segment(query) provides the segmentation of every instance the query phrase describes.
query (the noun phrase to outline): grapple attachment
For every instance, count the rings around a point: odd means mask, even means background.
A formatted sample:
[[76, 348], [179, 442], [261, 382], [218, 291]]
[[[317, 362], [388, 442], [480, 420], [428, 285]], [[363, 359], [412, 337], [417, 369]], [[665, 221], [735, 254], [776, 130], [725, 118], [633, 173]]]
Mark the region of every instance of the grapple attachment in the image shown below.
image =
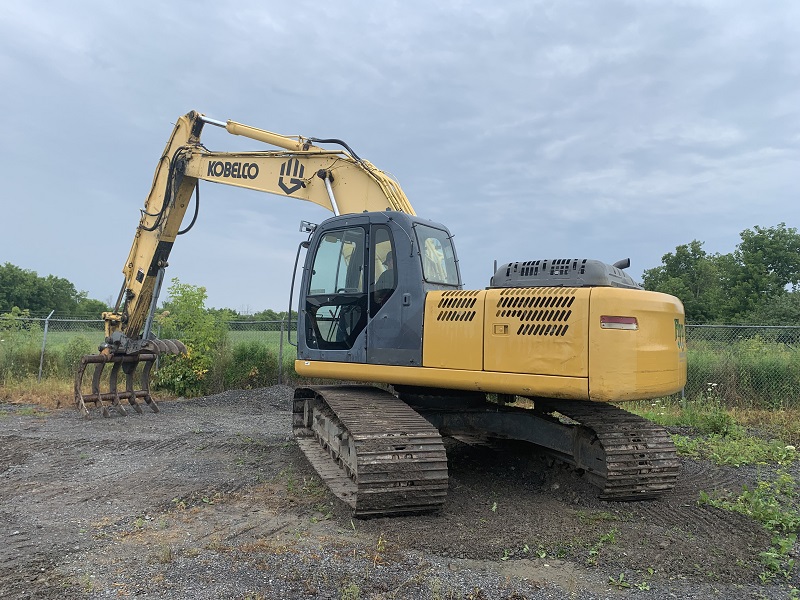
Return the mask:
[[[142, 408], [136, 399], [143, 399], [153, 412], [159, 412], [159, 407], [150, 394], [150, 383], [151, 371], [159, 355], [164, 354], [181, 354], [186, 352], [185, 344], [177, 340], [149, 340], [144, 351], [133, 354], [122, 354], [102, 353], [83, 356], [77, 370], [74, 389], [76, 406], [85, 418], [90, 418], [90, 413], [86, 403], [91, 403], [100, 408], [104, 417], [110, 417], [108, 407], [112, 407], [121, 415], [128, 415], [122, 403], [124, 399], [137, 413], [142, 414]], [[83, 394], [83, 380], [87, 367], [91, 364], [95, 365], [92, 376], [90, 393]], [[109, 376], [107, 393], [100, 391], [103, 372], [106, 364], [112, 365]], [[120, 369], [125, 375], [126, 382], [124, 392], [117, 389]], [[136, 370], [140, 364], [140, 387], [136, 389]]]

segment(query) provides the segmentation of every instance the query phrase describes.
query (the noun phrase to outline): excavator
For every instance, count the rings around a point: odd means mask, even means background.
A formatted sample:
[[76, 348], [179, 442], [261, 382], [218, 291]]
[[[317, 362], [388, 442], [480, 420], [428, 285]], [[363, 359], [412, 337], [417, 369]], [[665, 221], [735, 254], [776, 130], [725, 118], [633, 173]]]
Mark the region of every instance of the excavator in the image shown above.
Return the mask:
[[[453, 236], [445, 225], [418, 217], [396, 180], [359, 156], [342, 140], [280, 135], [233, 121], [219, 121], [193, 111], [179, 118], [159, 162], [123, 271], [124, 280], [114, 309], [103, 314], [106, 338], [98, 353], [82, 357], [75, 379], [75, 404], [85, 417], [92, 403], [108, 416], [110, 407], [124, 415], [123, 400], [141, 414], [140, 399], [156, 413], [159, 409], [150, 392], [150, 374], [158, 355], [187, 351], [181, 341], [156, 339], [152, 321], [175, 238], [191, 229], [197, 217], [200, 179], [315, 203], [335, 213], [319, 225], [303, 222], [291, 290], [295, 289], [301, 253], [305, 251], [299, 287], [295, 370], [303, 378], [346, 382], [339, 385], [306, 385], [294, 390], [292, 429], [300, 449], [331, 491], [359, 517], [428, 512], [440, 509], [447, 499], [448, 471], [444, 438], [521, 441], [533, 444], [572, 466], [598, 488], [600, 497], [614, 500], [651, 499], [670, 492], [680, 472], [675, 448], [666, 430], [617, 406], [621, 403], [679, 393], [686, 383], [686, 350], [683, 306], [676, 297], [644, 290], [624, 271], [630, 261], [609, 264], [594, 259], [544, 259], [516, 261], [497, 266], [485, 289], [464, 290]], [[211, 152], [199, 140], [207, 124], [267, 145], [268, 149], [244, 152]], [[90, 392], [84, 393], [83, 379], [88, 365], [95, 365]], [[102, 372], [111, 363], [107, 392], [100, 392]], [[181, 230], [186, 211], [194, 203], [194, 218]], [[119, 370], [126, 375], [126, 390], [118, 390]], [[137, 390], [135, 374], [139, 365], [141, 381]]]

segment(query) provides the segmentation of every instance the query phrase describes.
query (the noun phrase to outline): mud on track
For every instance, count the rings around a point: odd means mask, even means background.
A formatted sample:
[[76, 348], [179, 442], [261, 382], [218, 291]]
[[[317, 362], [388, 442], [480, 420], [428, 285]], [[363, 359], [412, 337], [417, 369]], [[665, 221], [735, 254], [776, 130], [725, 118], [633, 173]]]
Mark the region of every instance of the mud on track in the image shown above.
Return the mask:
[[[44, 413], [18, 405], [0, 405], [0, 598], [98, 598], [127, 596], [181, 598], [647, 598], [789, 598], [788, 584], [760, 585], [758, 554], [770, 545], [769, 535], [756, 523], [740, 515], [696, 505], [699, 490], [736, 489], [756, 478], [758, 470], [725, 468], [684, 460], [677, 489], [664, 500], [628, 503], [602, 502], [578, 473], [539, 454], [527, 445], [471, 446], [447, 439], [450, 489], [445, 509], [434, 515], [356, 520], [323, 488], [290, 436], [291, 388], [277, 387], [160, 404], [163, 412], [83, 421], [72, 409]], [[608, 583], [622, 573], [631, 587], [620, 591]]]

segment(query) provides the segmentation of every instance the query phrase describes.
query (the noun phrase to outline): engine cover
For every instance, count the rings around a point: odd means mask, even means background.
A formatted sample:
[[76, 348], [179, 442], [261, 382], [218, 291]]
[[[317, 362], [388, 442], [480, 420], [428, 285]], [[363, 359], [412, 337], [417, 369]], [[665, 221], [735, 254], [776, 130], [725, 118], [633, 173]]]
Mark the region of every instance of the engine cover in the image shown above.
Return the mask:
[[614, 287], [636, 289], [643, 288], [621, 269], [598, 260], [586, 259], [543, 259], [530, 261], [508, 263], [499, 267], [490, 281], [489, 288], [534, 287]]

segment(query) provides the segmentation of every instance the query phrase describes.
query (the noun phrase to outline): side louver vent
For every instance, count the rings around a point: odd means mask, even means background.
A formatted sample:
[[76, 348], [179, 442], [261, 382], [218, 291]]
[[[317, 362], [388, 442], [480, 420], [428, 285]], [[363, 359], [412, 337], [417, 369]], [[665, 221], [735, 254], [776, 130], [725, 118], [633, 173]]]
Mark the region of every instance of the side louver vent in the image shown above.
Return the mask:
[[472, 321], [477, 315], [475, 308], [479, 292], [474, 290], [456, 290], [444, 292], [438, 304], [439, 312], [437, 316], [437, 321]]
[[502, 291], [496, 307], [496, 317], [516, 320], [519, 324], [516, 331], [516, 335], [533, 336], [564, 336], [568, 330], [569, 326], [568, 322], [572, 314], [571, 307], [575, 301], [575, 296], [573, 290], [566, 288], [541, 288], [515, 289], [511, 288]]

